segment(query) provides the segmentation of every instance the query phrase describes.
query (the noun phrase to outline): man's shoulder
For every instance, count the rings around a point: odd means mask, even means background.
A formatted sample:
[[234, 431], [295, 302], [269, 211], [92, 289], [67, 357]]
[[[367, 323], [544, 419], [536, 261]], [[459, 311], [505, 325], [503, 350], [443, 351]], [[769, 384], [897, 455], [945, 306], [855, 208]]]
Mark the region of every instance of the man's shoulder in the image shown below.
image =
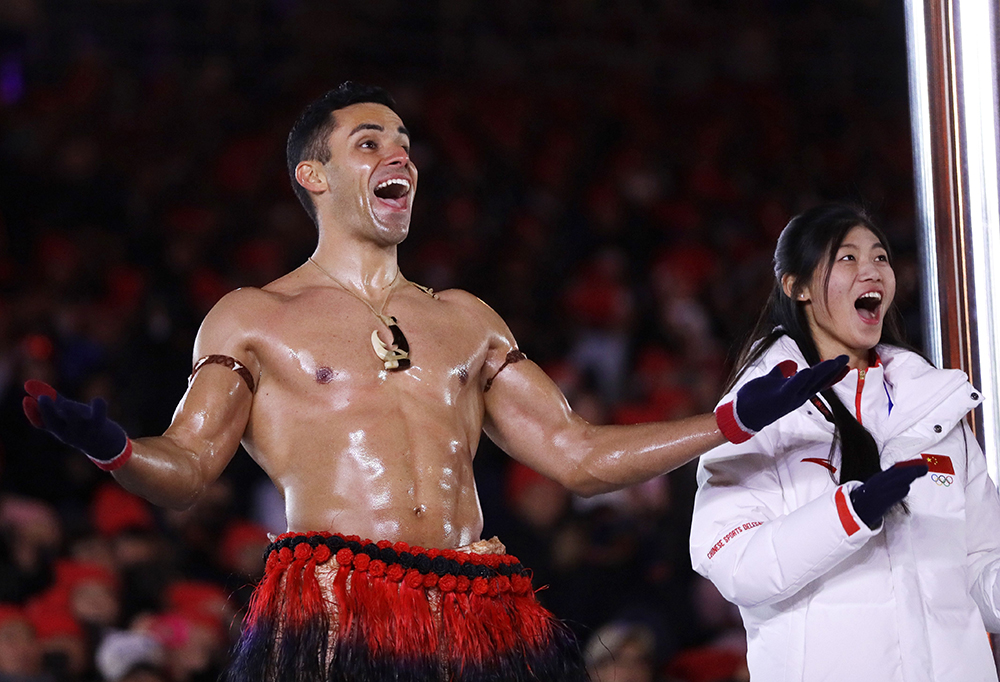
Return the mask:
[[455, 307], [449, 318], [463, 328], [468, 330], [475, 336], [486, 341], [490, 350], [490, 355], [486, 364], [494, 368], [500, 365], [509, 351], [517, 347], [516, 341], [504, 319], [486, 303], [472, 293], [458, 289], [451, 289], [440, 293], [441, 300]]
[[475, 295], [467, 291], [460, 289], [449, 289], [437, 293], [436, 296], [442, 301], [458, 307], [465, 313], [479, 316], [490, 317], [492, 316], [499, 317], [497, 314], [490, 306]]
[[195, 344], [196, 353], [230, 353], [229, 349], [233, 346], [244, 346], [248, 338], [254, 337], [262, 326], [266, 326], [271, 312], [281, 304], [281, 295], [260, 288], [252, 287], [245, 287], [229, 292], [216, 303], [202, 321]]
[[211, 309], [205, 319], [205, 323], [223, 323], [230, 320], [243, 320], [257, 318], [268, 308], [280, 304], [283, 297], [280, 293], [263, 288], [251, 287], [243, 287], [225, 294]]

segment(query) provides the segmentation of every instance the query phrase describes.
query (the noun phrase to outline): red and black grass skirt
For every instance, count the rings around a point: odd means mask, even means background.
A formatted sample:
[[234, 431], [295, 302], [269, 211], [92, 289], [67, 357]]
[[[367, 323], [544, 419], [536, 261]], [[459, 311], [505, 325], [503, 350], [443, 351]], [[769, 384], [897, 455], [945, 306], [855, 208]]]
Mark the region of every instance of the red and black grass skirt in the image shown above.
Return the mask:
[[226, 679], [230, 682], [350, 682], [418, 681], [489, 682], [536, 680], [557, 682], [588, 679], [577, 642], [572, 633], [536, 600], [529, 572], [512, 555], [471, 553], [411, 547], [404, 543], [376, 542], [330, 533], [284, 534], [268, 548], [265, 575], [255, 590]]

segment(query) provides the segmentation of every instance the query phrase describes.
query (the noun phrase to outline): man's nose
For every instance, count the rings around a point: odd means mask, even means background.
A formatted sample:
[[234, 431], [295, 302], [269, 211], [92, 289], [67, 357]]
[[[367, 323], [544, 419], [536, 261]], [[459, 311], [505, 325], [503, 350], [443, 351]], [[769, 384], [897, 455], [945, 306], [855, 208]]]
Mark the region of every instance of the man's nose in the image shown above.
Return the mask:
[[387, 162], [393, 165], [406, 165], [409, 160], [409, 154], [407, 150], [400, 145], [390, 148], [389, 156]]

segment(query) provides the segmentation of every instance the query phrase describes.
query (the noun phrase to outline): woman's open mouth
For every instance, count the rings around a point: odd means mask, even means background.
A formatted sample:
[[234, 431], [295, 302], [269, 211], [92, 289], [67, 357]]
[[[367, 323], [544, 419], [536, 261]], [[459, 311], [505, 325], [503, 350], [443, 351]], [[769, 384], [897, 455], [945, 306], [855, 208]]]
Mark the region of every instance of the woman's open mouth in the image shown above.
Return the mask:
[[879, 322], [881, 317], [881, 313], [882, 293], [873, 291], [864, 294], [855, 301], [855, 307], [859, 315], [863, 321], [869, 324], [875, 324]]

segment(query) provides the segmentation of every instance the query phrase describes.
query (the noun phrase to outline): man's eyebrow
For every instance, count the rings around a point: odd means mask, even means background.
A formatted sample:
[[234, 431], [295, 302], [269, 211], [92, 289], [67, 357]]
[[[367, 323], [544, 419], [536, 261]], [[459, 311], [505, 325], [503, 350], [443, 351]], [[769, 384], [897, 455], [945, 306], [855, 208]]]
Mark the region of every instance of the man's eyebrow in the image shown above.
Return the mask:
[[[350, 132], [349, 136], [352, 136], [362, 130], [374, 130], [380, 132], [384, 132], [384, 128], [382, 125], [374, 123], [361, 123]], [[407, 130], [405, 126], [400, 125], [398, 128], [398, 132], [403, 135], [410, 137], [409, 131]]]

